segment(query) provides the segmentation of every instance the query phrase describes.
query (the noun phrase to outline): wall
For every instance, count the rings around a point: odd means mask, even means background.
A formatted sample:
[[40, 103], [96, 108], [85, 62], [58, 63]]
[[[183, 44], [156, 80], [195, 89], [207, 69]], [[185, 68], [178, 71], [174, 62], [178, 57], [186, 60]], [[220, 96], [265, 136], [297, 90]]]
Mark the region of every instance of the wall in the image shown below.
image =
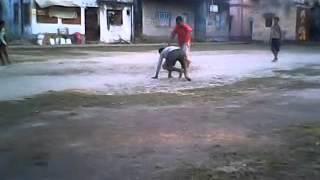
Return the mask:
[[[187, 13], [189, 17], [188, 18], [188, 24], [194, 29], [195, 16], [194, 13], [193, 5], [189, 3], [182, 3], [176, 4], [178, 3], [170, 1], [150, 0], [144, 0], [142, 4], [142, 11], [143, 9], [142, 16], [143, 29], [142, 31], [144, 38], [148, 39], [157, 40], [168, 40], [172, 30], [174, 29], [175, 25], [175, 18], [180, 15], [183, 15], [183, 13]], [[171, 23], [170, 27], [160, 27], [158, 24], [158, 19], [157, 12], [160, 12], [158, 11], [165, 12], [169, 12], [171, 15]]]
[[57, 33], [57, 30], [60, 28], [67, 28], [69, 29], [69, 33], [72, 34], [78, 32], [82, 33], [80, 34], [85, 34], [85, 8], [81, 8], [81, 23], [80, 25], [76, 25], [62, 24], [62, 19], [60, 18], [58, 19], [58, 23], [56, 24], [39, 23], [37, 22], [36, 13], [36, 9], [35, 2], [32, 7], [32, 18], [30, 30], [32, 34], [47, 33]]
[[296, 40], [296, 7], [294, 3], [290, 1], [285, 2], [283, 1], [280, 3], [269, 3], [264, 1], [260, 1], [260, 3], [255, 5], [253, 9], [253, 22], [254, 20], [253, 29], [253, 39], [256, 40], [264, 41], [268, 41], [270, 37], [270, 28], [265, 27], [265, 19], [264, 14], [267, 13], [274, 13], [275, 15], [280, 17], [280, 25], [284, 34], [284, 39], [287, 40]]
[[[21, 22], [22, 24], [21, 11], [21, 5], [20, 0], [2, 0], [1, 3], [3, 9], [2, 16], [3, 20], [5, 20], [6, 24], [7, 31], [7, 35], [10, 40], [15, 39], [19, 39], [22, 35], [22, 27]], [[14, 4], [17, 4], [18, 6], [17, 12], [14, 12]], [[24, 0], [24, 2], [29, 2], [29, 0]]]
[[[219, 12], [217, 13], [211, 13], [207, 12], [206, 19], [206, 40], [209, 41], [224, 41], [229, 40], [229, 4], [228, 4], [225, 2], [221, 1], [216, 4], [219, 6]], [[208, 11], [208, 8], [206, 8], [206, 11]]]
[[230, 34], [230, 38], [233, 39], [238, 40], [247, 39], [251, 39], [252, 33], [251, 25], [251, 21], [253, 21], [252, 3], [251, 0], [230, 0], [230, 16], [232, 16]]
[[[100, 15], [99, 21], [100, 19], [100, 40], [101, 42], [110, 43], [119, 42], [120, 38], [122, 38], [122, 39], [130, 42], [131, 40], [132, 33], [133, 27], [132, 22], [133, 14], [132, 7], [129, 5], [125, 6], [122, 11], [123, 21], [123, 25], [121, 26], [114, 26], [110, 25], [110, 29], [108, 29], [107, 15], [107, 11], [108, 9], [112, 9], [113, 8], [105, 5], [100, 7]], [[130, 15], [127, 15], [127, 10], [130, 11]]]

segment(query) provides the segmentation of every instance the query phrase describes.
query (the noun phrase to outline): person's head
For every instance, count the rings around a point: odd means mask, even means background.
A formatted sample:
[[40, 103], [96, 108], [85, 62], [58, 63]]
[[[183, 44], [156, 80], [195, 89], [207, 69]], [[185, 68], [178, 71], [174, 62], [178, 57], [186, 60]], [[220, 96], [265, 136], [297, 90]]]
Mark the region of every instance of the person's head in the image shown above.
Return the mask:
[[0, 21], [0, 28], [3, 28], [5, 25], [5, 21], [1, 20]]
[[276, 16], [275, 18], [274, 16], [274, 23], [277, 24], [279, 23], [280, 19], [280, 18]]
[[184, 23], [183, 17], [181, 16], [177, 16], [176, 19], [176, 24], [179, 25], [183, 25]]
[[158, 50], [160, 55], [162, 52], [162, 51], [166, 48], [161, 48]]

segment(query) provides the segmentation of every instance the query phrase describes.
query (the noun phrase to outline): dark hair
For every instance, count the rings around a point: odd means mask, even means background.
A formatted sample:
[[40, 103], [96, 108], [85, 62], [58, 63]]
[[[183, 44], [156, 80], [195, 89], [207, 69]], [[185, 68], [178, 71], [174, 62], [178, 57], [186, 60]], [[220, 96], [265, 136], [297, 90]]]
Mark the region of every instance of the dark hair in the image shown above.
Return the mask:
[[158, 50], [160, 55], [162, 52], [162, 51], [166, 48], [161, 48]]
[[176, 19], [176, 23], [180, 23], [184, 21], [182, 16], [177, 16]]
[[280, 19], [277, 15], [276, 17], [275, 15], [274, 20], [280, 21]]

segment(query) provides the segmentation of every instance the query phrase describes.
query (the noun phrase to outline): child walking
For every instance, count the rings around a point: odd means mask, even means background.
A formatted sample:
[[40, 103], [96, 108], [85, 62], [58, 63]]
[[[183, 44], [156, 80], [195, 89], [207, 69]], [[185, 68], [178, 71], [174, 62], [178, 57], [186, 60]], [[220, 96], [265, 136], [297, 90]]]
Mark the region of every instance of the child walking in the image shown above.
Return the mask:
[[274, 23], [272, 27], [271, 28], [270, 38], [271, 40], [271, 50], [274, 56], [274, 58], [272, 62], [277, 62], [278, 60], [278, 55], [280, 51], [282, 35], [281, 26], [280, 28], [279, 21], [280, 21], [279, 17], [274, 17]]
[[11, 64], [7, 51], [7, 47], [6, 34], [5, 25], [5, 21], [1, 20], [0, 21], [0, 58], [2, 65]]

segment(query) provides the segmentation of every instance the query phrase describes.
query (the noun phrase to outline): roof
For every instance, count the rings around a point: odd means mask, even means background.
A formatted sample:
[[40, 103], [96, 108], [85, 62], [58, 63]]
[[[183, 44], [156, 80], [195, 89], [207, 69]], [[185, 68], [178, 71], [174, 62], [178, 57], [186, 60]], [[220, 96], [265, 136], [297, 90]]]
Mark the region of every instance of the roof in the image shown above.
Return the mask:
[[46, 8], [52, 6], [56, 6], [73, 7], [79, 7], [96, 6], [97, 4], [97, 0], [35, 0], [38, 5], [42, 8]]
[[119, 3], [129, 4], [133, 3], [134, 0], [97, 0], [98, 3], [107, 3], [108, 5], [108, 3], [112, 4]]
[[52, 6], [57, 6], [74, 7], [78, 7], [82, 6], [82, 0], [35, 0], [38, 5], [42, 8], [44, 8]]

